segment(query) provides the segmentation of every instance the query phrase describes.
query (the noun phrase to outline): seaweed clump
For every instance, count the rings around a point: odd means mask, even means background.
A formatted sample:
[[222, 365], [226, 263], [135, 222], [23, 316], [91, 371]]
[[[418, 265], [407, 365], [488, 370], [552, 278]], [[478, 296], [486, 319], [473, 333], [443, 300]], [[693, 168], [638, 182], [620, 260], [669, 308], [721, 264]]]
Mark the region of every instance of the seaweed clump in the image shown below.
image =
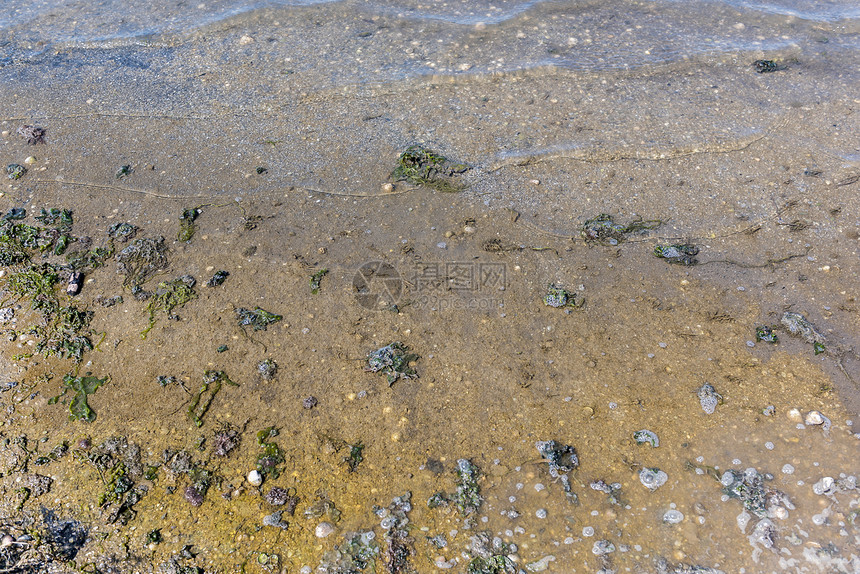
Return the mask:
[[764, 59], [760, 59], [754, 61], [752, 65], [756, 72], [761, 74], [766, 73], [771, 73], [785, 69], [773, 60]]
[[640, 217], [625, 225], [616, 223], [611, 215], [603, 213], [594, 218], [588, 220], [582, 225], [581, 234], [584, 239], [589, 242], [596, 242], [611, 245], [616, 245], [625, 240], [628, 234], [637, 233], [655, 229], [664, 223], [662, 220], [644, 220]]
[[674, 244], [656, 245], [653, 252], [656, 257], [666, 260], [669, 264], [677, 264], [685, 266], [693, 266], [699, 264], [695, 256], [700, 252], [697, 246], [688, 243], [683, 244]]
[[189, 208], [183, 210], [182, 214], [179, 219], [180, 225], [180, 229], [177, 235], [177, 240], [181, 242], [190, 242], [196, 232], [196, 226], [195, 221], [200, 213], [199, 208]]
[[453, 164], [447, 158], [419, 145], [411, 145], [398, 158], [396, 166], [391, 175], [392, 179], [396, 181], [406, 181], [417, 186], [427, 186], [442, 192], [459, 192], [465, 187], [462, 183], [454, 181], [453, 178], [469, 169], [466, 164]]
[[29, 300], [31, 309], [41, 315], [42, 323], [32, 326], [29, 331], [38, 339], [35, 352], [46, 356], [70, 357], [77, 362], [81, 361], [83, 353], [93, 348], [87, 332], [92, 314], [73, 305], [65, 306], [61, 304], [55, 288], [59, 280], [59, 272], [57, 266], [46, 263], [39, 265], [31, 265], [9, 276], [6, 286], [10, 294], [19, 299]]
[[399, 342], [394, 342], [386, 346], [371, 352], [368, 356], [368, 364], [364, 370], [370, 372], [380, 372], [385, 374], [390, 387], [400, 378], [408, 379], [418, 377], [417, 370], [409, 364], [421, 358], [416, 354], [409, 353], [409, 347]]
[[759, 326], [755, 328], [755, 335], [757, 341], [766, 342], [770, 343], [775, 344], [779, 342], [778, 336], [772, 327], [768, 326]]
[[227, 270], [219, 270], [207, 281], [206, 285], [209, 287], [216, 287], [222, 285], [230, 274]]
[[548, 461], [549, 472], [550, 476], [560, 481], [566, 494], [570, 497], [576, 497], [572, 492], [568, 473], [578, 468], [579, 464], [578, 456], [574, 447], [570, 445], [565, 445], [553, 440], [547, 441], [536, 441], [535, 446], [542, 457]]
[[770, 488], [765, 483], [766, 479], [773, 478], [768, 475], [762, 475], [753, 468], [748, 468], [744, 471], [730, 469], [724, 472], [719, 479], [723, 487], [723, 493], [732, 498], [739, 499], [746, 510], [760, 518], [766, 518], [776, 507], [783, 506], [788, 509], [794, 509], [793, 505], [785, 494], [780, 491]]
[[141, 292], [141, 286], [156, 272], [166, 269], [168, 265], [166, 254], [167, 249], [162, 236], [157, 238], [140, 238], [135, 240], [116, 255], [118, 272], [125, 275], [124, 285], [131, 288], [132, 293], [136, 295]]
[[25, 138], [27, 145], [45, 144], [46, 143], [44, 138], [46, 131], [43, 127], [24, 124], [17, 129], [17, 134], [24, 138]]
[[149, 314], [149, 324], [141, 333], [141, 337], [145, 338], [149, 331], [154, 327], [159, 313], [164, 312], [169, 319], [176, 319], [173, 310], [184, 305], [189, 301], [195, 299], [197, 295], [193, 288], [196, 282], [190, 275], [185, 275], [172, 280], [159, 283], [154, 295], [147, 305], [147, 310]]
[[467, 459], [458, 459], [456, 472], [459, 480], [456, 492], [449, 495], [443, 492], [438, 492], [432, 495], [428, 501], [428, 507], [432, 509], [450, 504], [454, 504], [461, 515], [465, 516], [478, 512], [483, 502], [483, 498], [480, 494], [480, 488], [478, 483], [481, 473], [479, 468]]
[[329, 552], [324, 555], [317, 572], [328, 574], [358, 574], [370, 566], [372, 571], [375, 571], [375, 564], [379, 557], [380, 551], [379, 546], [375, 541], [377, 535], [371, 530], [346, 534], [344, 543], [335, 547], [334, 552]]
[[93, 376], [89, 373], [83, 377], [76, 377], [69, 373], [63, 379], [64, 386], [60, 394], [48, 400], [48, 404], [55, 404], [71, 390], [75, 393], [69, 404], [70, 420], [82, 420], [86, 422], [93, 422], [96, 418], [96, 413], [89, 405], [87, 400], [89, 395], [94, 394], [98, 388], [109, 381], [109, 377], [99, 378]]
[[237, 308], [236, 313], [239, 326], [243, 327], [247, 326], [251, 326], [254, 331], [266, 330], [268, 326], [279, 321], [284, 317], [267, 311], [257, 306], [253, 311], [245, 308]]
[[815, 356], [826, 351], [825, 343], [826, 341], [825, 336], [818, 332], [815, 328], [804, 316], [798, 313], [790, 312], [785, 312], [781, 319], [782, 325], [793, 335], [798, 336], [808, 343], [812, 344]]
[[198, 428], [203, 425], [203, 417], [208, 410], [215, 397], [221, 389], [223, 383], [238, 387], [239, 385], [231, 380], [227, 376], [223, 371], [209, 370], [204, 372], [203, 382], [199, 391], [193, 398], [187, 410], [189, 416]]
[[278, 428], [272, 427], [268, 427], [257, 433], [257, 441], [262, 451], [257, 460], [256, 469], [265, 477], [279, 478], [281, 470], [278, 466], [286, 461], [283, 452], [279, 446], [270, 440], [279, 434]]
[[312, 275], [310, 279], [311, 294], [318, 294], [320, 289], [320, 284], [322, 279], [328, 272], [328, 268], [323, 268]]
[[386, 571], [390, 574], [404, 574], [412, 571], [408, 559], [414, 554], [413, 539], [409, 535], [408, 528], [409, 520], [407, 515], [411, 510], [411, 492], [407, 492], [403, 495], [394, 497], [388, 508], [373, 507], [373, 509], [377, 516], [382, 519], [380, 525], [386, 530], [384, 536], [387, 546], [385, 554]]
[[114, 239], [124, 243], [134, 238], [138, 229], [137, 227], [132, 224], [125, 222], [120, 222], [112, 225], [108, 231], [108, 236], [112, 239]]
[[12, 180], [18, 180], [22, 178], [27, 171], [25, 167], [19, 164], [8, 164], [6, 168], [7, 177]]
[[149, 490], [145, 485], [136, 485], [136, 481], [144, 474], [139, 445], [130, 442], [123, 436], [109, 438], [97, 447], [87, 450], [78, 449], [75, 453], [76, 457], [94, 466], [101, 476], [104, 487], [97, 500], [98, 505], [107, 514], [107, 522], [125, 525], [136, 516], [135, 506]]
[[576, 293], [567, 291], [567, 290], [554, 284], [550, 284], [546, 294], [543, 299], [545, 305], [557, 308], [570, 308], [577, 309], [583, 307], [585, 303], [584, 297], [577, 297]]
[[516, 574], [520, 572], [515, 562], [508, 556], [515, 553], [517, 547], [504, 543], [500, 537], [492, 537], [491, 533], [483, 531], [470, 538], [468, 551], [473, 557], [469, 562], [466, 569], [466, 574]]

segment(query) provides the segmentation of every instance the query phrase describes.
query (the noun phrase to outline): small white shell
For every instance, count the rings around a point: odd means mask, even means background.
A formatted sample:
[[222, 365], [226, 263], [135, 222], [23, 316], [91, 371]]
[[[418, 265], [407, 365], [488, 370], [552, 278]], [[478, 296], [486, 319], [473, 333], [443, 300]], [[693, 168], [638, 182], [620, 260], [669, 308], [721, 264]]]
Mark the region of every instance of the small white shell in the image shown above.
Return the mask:
[[324, 538], [328, 536], [334, 532], [334, 527], [331, 523], [327, 522], [321, 522], [316, 526], [315, 530], [315, 534], [317, 538]]
[[261, 486], [263, 479], [261, 473], [256, 470], [253, 470], [248, 473], [247, 478], [248, 483], [254, 486]]

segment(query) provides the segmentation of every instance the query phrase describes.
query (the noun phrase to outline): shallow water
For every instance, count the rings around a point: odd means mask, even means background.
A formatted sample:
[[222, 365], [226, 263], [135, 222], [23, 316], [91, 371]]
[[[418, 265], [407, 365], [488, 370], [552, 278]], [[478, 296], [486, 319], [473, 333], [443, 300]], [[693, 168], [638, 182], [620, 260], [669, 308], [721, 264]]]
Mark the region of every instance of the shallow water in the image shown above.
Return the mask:
[[[137, 237], [166, 237], [170, 266], [144, 287], [188, 273], [197, 279], [197, 298], [176, 309], [177, 321], [161, 316], [145, 339], [146, 303], [132, 297], [112, 262], [87, 274], [78, 302], [92, 310], [97, 347], [78, 369], [111, 379], [91, 397], [95, 422], [68, 421], [63, 404], [48, 404], [74, 364], [44, 357], [12, 358], [33, 345], [26, 336], [4, 345], [3, 378], [21, 383], [3, 394], [2, 528], [16, 535], [46, 507], [86, 525], [90, 536], [75, 561], [115, 572], [170, 571], [167, 560], [217, 571], [311, 571], [351, 532], [373, 528], [384, 551], [385, 532], [373, 510], [410, 490], [411, 563], [416, 572], [463, 571], [478, 552], [468, 540], [482, 530], [518, 547], [509, 553], [522, 569], [544, 558], [547, 571], [681, 572], [685, 563], [729, 572], [858, 571], [857, 492], [847, 477], [858, 475], [857, 252], [858, 14], [852, 3], [628, 2], [361, 3], [206, 2], [205, 6], [10, 5], [0, 22], [1, 154], [7, 165], [35, 156], [23, 179], [6, 182], [0, 207], [25, 207], [32, 218], [43, 206], [74, 209], [74, 235], [105, 245], [109, 226], [126, 221], [141, 228]], [[156, 481], [133, 477], [148, 488], [128, 526], [108, 523], [113, 507], [98, 508], [105, 477], [78, 453], [43, 467], [12, 465], [20, 435], [40, 454], [88, 435], [95, 446], [119, 434], [140, 445], [143, 464], [161, 464], [164, 449], [184, 449], [216, 477], [201, 507], [186, 503], [187, 476], [160, 469]], [[417, 142], [468, 166], [462, 191], [451, 195], [389, 179], [399, 153]], [[759, 516], [741, 528], [742, 503], [724, 496], [719, 479], [727, 469], [773, 475], [766, 483], [791, 502], [771, 511], [772, 533], [751, 541]], [[455, 491], [458, 458], [478, 465], [483, 506], [469, 517], [425, 504], [432, 493]], [[417, 377], [394, 382], [363, 369], [369, 352], [399, 340], [420, 356]], [[613, 245], [584, 241], [580, 226], [602, 212], [620, 221], [661, 220], [663, 225]], [[777, 346], [755, 340], [756, 326], [777, 325], [786, 310], [804, 314], [826, 338], [824, 354], [781, 329]], [[278, 426], [284, 473], [256, 488], [244, 481], [259, 456], [256, 432]], [[570, 477], [575, 503], [534, 447], [545, 439], [575, 446], [581, 465]], [[206, 370], [221, 369], [240, 386], [223, 386], [197, 429], [186, 412]], [[275, 509], [261, 498], [273, 486], [292, 487], [301, 500], [287, 530], [262, 523]], [[332, 536], [316, 538], [317, 519], [301, 515], [324, 492], [342, 513]], [[653, 256], [655, 243], [697, 244], [698, 266], [671, 265]], [[234, 308], [258, 306], [284, 317], [264, 331], [242, 331]], [[586, 300], [582, 309], [557, 309], [543, 304], [549, 283], [567, 288]], [[226, 425], [242, 431], [242, 445], [225, 458], [213, 455], [213, 434]], [[55, 478], [50, 492], [20, 503], [19, 483], [34, 472]], [[192, 241], [176, 241], [182, 210], [200, 206]], [[28, 145], [15, 131], [23, 123], [45, 126], [46, 144]], [[652, 493], [638, 479], [642, 468], [661, 468], [669, 480]], [[707, 382], [722, 399], [710, 415], [703, 410], [696, 392]], [[280, 367], [273, 381], [260, 379], [256, 364], [269, 357]], [[636, 444], [632, 434], [646, 428], [658, 434], [659, 448]], [[358, 440], [366, 446], [355, 473], [343, 461]], [[223, 287], [203, 285], [219, 268], [231, 272]], [[392, 273], [382, 284], [367, 273], [382, 261]], [[813, 409], [824, 414], [833, 426], [802, 424]], [[781, 69], [760, 75], [751, 64], [771, 58]], [[620, 483], [614, 500], [589, 485]], [[121, 294], [123, 304], [104, 309], [95, 299]], [[311, 294], [310, 277], [325, 267], [319, 294]], [[157, 527], [165, 541], [147, 545], [146, 534]], [[678, 525], [663, 522], [669, 509], [684, 514]], [[824, 476], [842, 485], [817, 495]], [[159, 375], [174, 375], [182, 384], [159, 386]], [[448, 540], [443, 549], [427, 541], [440, 533]], [[35, 319], [15, 309], [18, 327]], [[177, 559], [186, 544], [196, 556]]]

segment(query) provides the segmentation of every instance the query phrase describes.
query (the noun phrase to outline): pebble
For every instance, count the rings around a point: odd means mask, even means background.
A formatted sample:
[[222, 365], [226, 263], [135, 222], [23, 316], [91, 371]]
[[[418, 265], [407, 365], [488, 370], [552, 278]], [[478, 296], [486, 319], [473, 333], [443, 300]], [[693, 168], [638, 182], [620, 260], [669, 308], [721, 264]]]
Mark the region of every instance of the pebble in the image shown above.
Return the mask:
[[331, 523], [327, 522], [321, 522], [316, 526], [315, 530], [315, 534], [317, 538], [324, 538], [330, 535], [334, 532], [334, 527]]
[[537, 510], [535, 514], [537, 518], [542, 519], [546, 518], [547, 516], [547, 510], [542, 508]]
[[36, 163], [37, 159], [33, 156], [28, 156], [24, 161], [25, 164], [31, 165], [35, 163]]
[[787, 474], [793, 474], [795, 469], [794, 468], [791, 464], [785, 464], [782, 468], [782, 473]]
[[473, 234], [477, 231], [476, 227], [472, 226], [465, 226], [463, 230], [465, 234]]
[[262, 484], [263, 478], [260, 472], [256, 470], [253, 470], [248, 473], [247, 478], [248, 483], [254, 486], [259, 486]]
[[381, 191], [384, 193], [390, 193], [394, 191], [394, 185], [389, 182], [384, 184], [381, 187]]
[[793, 408], [788, 411], [787, 415], [790, 421], [795, 422], [802, 422], [803, 418], [800, 410], [796, 408]]
[[823, 416], [819, 411], [813, 410], [808, 413], [805, 418], [804, 422], [808, 425], [819, 425], [823, 424], [824, 420]]

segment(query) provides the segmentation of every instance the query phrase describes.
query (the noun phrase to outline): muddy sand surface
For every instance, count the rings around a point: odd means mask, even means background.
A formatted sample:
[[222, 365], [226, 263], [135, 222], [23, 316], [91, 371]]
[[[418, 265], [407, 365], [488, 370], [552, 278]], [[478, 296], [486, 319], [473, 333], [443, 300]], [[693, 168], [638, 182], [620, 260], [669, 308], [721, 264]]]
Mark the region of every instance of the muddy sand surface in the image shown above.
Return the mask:
[[[514, 572], [857, 572], [858, 526], [858, 287], [860, 222], [856, 56], [837, 32], [818, 22], [815, 34], [831, 34], [832, 44], [811, 41], [766, 53], [708, 53], [644, 68], [593, 71], [549, 66], [517, 71], [424, 75], [355, 83], [327, 80], [327, 48], [351, 54], [359, 41], [380, 42], [357, 70], [385, 70], [384, 34], [428, 59], [436, 53], [396, 36], [397, 15], [371, 19], [321, 5], [284, 14], [265, 9], [180, 34], [132, 42], [54, 48], [0, 67], [0, 156], [27, 171], [2, 189], [3, 249], [22, 254], [3, 267], [0, 481], [0, 568], [10, 572]], [[436, 153], [457, 169], [426, 172], [458, 191], [391, 175], [411, 144]], [[81, 353], [41, 344], [57, 325], [58, 308], [92, 312], [76, 333], [93, 343]], [[315, 26], [326, 30], [317, 68], [283, 57]], [[45, 290], [20, 286], [23, 272], [58, 278]], [[24, 125], [44, 127], [44, 140], [30, 144], [17, 130]], [[73, 223], [38, 216], [44, 207], [71, 210]], [[90, 421], [81, 420], [81, 388], [108, 377], [86, 397]], [[82, 272], [80, 295], [65, 293], [71, 272]], [[765, 55], [778, 69], [759, 74], [752, 62]], [[134, 253], [157, 250], [143, 274]], [[239, 324], [258, 308], [270, 324]], [[24, 225], [37, 228], [41, 243], [26, 243]], [[491, 33], [479, 24], [471, 41]], [[223, 269], [223, 284], [206, 284]]]

